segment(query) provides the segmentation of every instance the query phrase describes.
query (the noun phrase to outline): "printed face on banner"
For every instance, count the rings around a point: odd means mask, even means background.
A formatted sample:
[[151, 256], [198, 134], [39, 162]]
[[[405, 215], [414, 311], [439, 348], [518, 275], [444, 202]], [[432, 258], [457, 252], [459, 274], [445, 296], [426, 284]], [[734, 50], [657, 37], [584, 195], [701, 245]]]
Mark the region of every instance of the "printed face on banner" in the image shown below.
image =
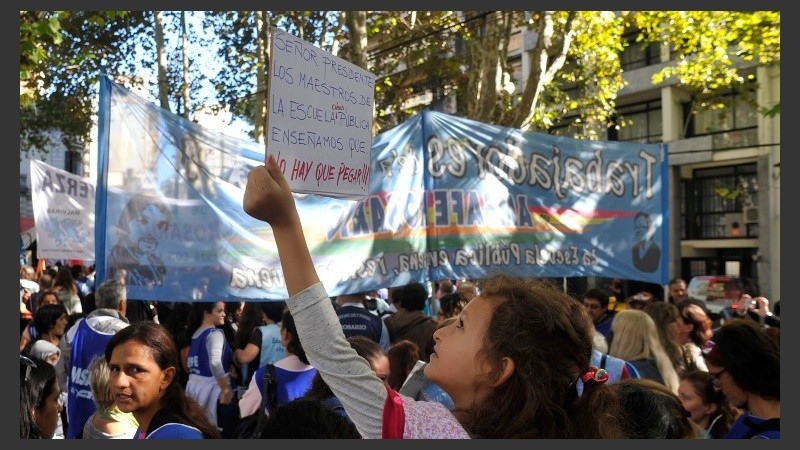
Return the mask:
[[158, 207], [151, 205], [144, 208], [140, 216], [130, 221], [129, 226], [130, 233], [129, 234], [130, 240], [136, 250], [145, 254], [151, 254], [155, 252], [159, 244], [159, 240], [168, 229], [170, 224], [168, 215], [163, 213]]
[[124, 208], [119, 218], [118, 227], [119, 233], [117, 242], [111, 249], [109, 261], [112, 275], [127, 270], [127, 284], [135, 286], [163, 286], [166, 273], [164, 261], [157, 251], [160, 241], [169, 229], [172, 221], [172, 215], [168, 207], [156, 197], [150, 197], [142, 195], [136, 195], [130, 199]]

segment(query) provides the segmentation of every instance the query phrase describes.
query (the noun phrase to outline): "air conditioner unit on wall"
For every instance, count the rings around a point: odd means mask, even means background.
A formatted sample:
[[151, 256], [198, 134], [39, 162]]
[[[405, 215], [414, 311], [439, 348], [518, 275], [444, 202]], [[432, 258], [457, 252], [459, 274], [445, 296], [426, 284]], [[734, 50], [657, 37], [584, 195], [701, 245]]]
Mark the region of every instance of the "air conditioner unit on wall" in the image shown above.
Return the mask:
[[748, 206], [744, 207], [742, 211], [743, 221], [746, 224], [753, 223], [757, 223], [759, 218], [759, 210], [757, 206]]

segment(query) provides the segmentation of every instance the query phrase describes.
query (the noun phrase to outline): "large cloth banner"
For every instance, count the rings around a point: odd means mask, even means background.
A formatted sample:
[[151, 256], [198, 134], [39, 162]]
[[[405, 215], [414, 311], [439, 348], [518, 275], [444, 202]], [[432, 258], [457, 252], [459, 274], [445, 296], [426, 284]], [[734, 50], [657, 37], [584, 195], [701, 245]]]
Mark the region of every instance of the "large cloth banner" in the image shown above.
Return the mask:
[[[310, 194], [295, 194], [309, 247], [321, 279], [331, 296], [443, 279], [480, 279], [497, 272], [523, 277], [562, 277], [595, 276], [667, 283], [667, 149], [665, 145], [575, 140], [491, 125], [428, 110], [373, 138], [369, 196], [356, 201]], [[125, 269], [129, 298], [168, 301], [192, 301], [191, 292], [200, 284], [207, 285], [208, 298], [264, 301], [285, 299], [288, 295], [270, 226], [248, 216], [241, 207], [248, 170], [264, 161], [263, 146], [212, 131], [167, 112], [106, 78], [101, 81], [96, 243], [98, 279], [104, 279]], [[324, 178], [330, 173], [312, 168], [310, 176]]]
[[75, 259], [89, 261], [95, 261], [95, 182], [37, 160], [31, 160], [30, 165], [33, 210], [35, 225], [34, 231], [37, 244], [37, 258], [42, 259], [50, 259], [54, 260]]

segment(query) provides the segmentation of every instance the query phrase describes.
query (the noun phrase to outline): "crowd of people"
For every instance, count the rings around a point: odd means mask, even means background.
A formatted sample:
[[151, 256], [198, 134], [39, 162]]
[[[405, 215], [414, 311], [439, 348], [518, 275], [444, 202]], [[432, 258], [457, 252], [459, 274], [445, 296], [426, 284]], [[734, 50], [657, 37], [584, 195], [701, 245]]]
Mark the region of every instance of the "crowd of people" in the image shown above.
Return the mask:
[[[594, 286], [577, 299], [546, 279], [525, 279], [496, 274], [481, 280], [442, 280], [430, 288], [420, 283], [330, 297], [321, 283], [311, 259], [292, 194], [273, 158], [250, 172], [243, 202], [244, 212], [272, 226], [289, 296], [281, 301], [223, 301], [198, 295], [194, 302], [165, 305], [128, 299], [125, 273], [96, 284], [91, 271], [83, 266], [51, 267], [38, 274], [28, 265], [20, 269], [20, 437], [83, 439], [397, 438], [540, 438], [775, 439], [780, 437], [779, 322], [765, 320], [768, 300], [756, 297], [755, 308], [715, 324], [702, 304], [688, 299], [670, 283], [668, 301], [643, 300], [619, 311], [609, 308], [611, 293]], [[144, 314], [128, 314], [135, 303]], [[742, 293], [742, 306], [753, 300]]]

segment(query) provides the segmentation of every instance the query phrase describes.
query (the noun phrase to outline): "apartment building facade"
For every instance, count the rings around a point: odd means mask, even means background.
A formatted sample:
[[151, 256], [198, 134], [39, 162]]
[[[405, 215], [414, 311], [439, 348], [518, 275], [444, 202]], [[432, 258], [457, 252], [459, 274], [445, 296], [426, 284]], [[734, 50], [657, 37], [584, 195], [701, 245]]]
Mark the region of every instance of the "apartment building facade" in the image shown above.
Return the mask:
[[[671, 61], [667, 45], [652, 45], [646, 48], [632, 42], [621, 55], [624, 79], [627, 83], [616, 99], [618, 113], [625, 118], [626, 125], [618, 130], [610, 129], [606, 139], [611, 140], [668, 144], [669, 186], [669, 269], [670, 277], [680, 277], [686, 280], [698, 275], [725, 275], [750, 280], [758, 292], [776, 302], [780, 297], [780, 114], [771, 117], [759, 112], [756, 105], [746, 100], [743, 95], [732, 92], [725, 99], [726, 107], [722, 110], [707, 110], [694, 115], [690, 114], [691, 93], [673, 79], [654, 85], [651, 77]], [[765, 67], [750, 63], [740, 65], [743, 74], [754, 76], [751, 95], [761, 107], [780, 103], [780, 64]], [[530, 66], [529, 53], [535, 43], [535, 36], [523, 29], [513, 35], [509, 45], [509, 64], [519, 72], [515, 79], [525, 79]]]
[[[632, 41], [635, 35], [631, 31], [628, 48], [620, 55], [626, 86], [619, 92], [616, 102], [620, 121], [624, 118], [625, 125], [618, 129], [609, 128], [605, 140], [668, 144], [669, 173], [669, 275], [688, 281], [696, 275], [726, 275], [747, 280], [755, 290], [775, 302], [780, 299], [780, 114], [770, 118], [744, 97], [755, 98], [758, 105], [770, 107], [780, 102], [780, 64], [767, 67], [751, 63], [740, 63], [741, 74], [754, 76], [748, 96], [732, 92], [725, 99], [726, 107], [721, 110], [709, 110], [694, 114], [689, 113], [692, 94], [673, 78], [654, 85], [651, 77], [670, 62], [669, 46], [656, 44], [644, 48]], [[508, 64], [514, 86], [503, 83], [503, 88], [521, 91], [531, 67], [530, 54], [536, 43], [536, 33], [520, 28], [512, 32], [508, 44]], [[403, 107], [426, 107], [452, 114], [456, 112], [455, 97], [438, 95], [423, 87]], [[548, 132], [569, 136], [566, 126]]]

